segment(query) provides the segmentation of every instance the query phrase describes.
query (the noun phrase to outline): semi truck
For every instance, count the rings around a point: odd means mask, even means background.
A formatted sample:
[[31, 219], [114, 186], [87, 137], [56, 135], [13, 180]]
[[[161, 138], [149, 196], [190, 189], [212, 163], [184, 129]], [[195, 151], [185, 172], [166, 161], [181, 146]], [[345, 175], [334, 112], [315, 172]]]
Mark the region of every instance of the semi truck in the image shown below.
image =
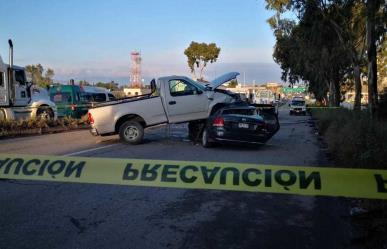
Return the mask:
[[57, 112], [55, 104], [47, 98], [42, 95], [43, 90], [39, 92], [39, 87], [34, 96], [33, 87], [33, 83], [27, 81], [25, 69], [24, 67], [15, 66], [13, 63], [13, 45], [12, 40], [9, 40], [9, 64], [5, 64], [0, 55], [0, 120], [25, 119], [35, 118], [50, 119], [56, 119], [57, 115]]

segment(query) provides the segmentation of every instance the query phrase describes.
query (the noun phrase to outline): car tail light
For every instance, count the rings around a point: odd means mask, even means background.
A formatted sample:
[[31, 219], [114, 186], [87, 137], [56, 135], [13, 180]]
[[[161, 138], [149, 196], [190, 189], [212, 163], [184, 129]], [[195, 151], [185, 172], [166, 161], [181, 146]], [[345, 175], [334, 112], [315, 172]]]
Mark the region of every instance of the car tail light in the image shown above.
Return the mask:
[[77, 105], [73, 104], [71, 105], [70, 106], [71, 110], [74, 111], [76, 110]]
[[88, 113], [88, 122], [89, 124], [93, 124], [94, 122], [93, 116], [92, 115], [89, 111]]
[[213, 122], [213, 126], [218, 127], [223, 127], [224, 125], [224, 119], [222, 118], [216, 117], [218, 118], [215, 118]]

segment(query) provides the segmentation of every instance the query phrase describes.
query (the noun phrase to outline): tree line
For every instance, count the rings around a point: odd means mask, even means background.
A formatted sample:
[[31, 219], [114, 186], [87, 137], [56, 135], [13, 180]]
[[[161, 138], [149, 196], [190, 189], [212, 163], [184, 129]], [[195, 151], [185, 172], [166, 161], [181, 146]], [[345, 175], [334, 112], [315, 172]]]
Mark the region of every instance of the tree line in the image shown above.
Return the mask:
[[[354, 106], [356, 110], [360, 110], [362, 86], [361, 78], [366, 75], [368, 83], [368, 90], [369, 108], [372, 114], [376, 112], [378, 105], [378, 65], [379, 69], [379, 81], [385, 75], [386, 61], [385, 57], [386, 39], [387, 7], [383, 0], [266, 0], [266, 8], [275, 12], [268, 22], [274, 33], [276, 41], [273, 55], [275, 62], [279, 64], [282, 70], [282, 79], [291, 83], [302, 81], [308, 83], [310, 91], [321, 101], [328, 101], [330, 106], [338, 106], [346, 89], [355, 88], [355, 101]], [[378, 53], [383, 56], [377, 60]]]
[[[43, 88], [49, 88], [51, 84], [53, 86], [54, 82], [53, 78], [55, 74], [53, 69], [49, 68], [45, 69], [41, 64], [37, 64], [35, 65], [27, 65], [25, 68], [26, 72], [30, 74], [31, 75], [31, 79], [33, 83]], [[113, 81], [107, 82], [99, 82], [91, 84], [91, 83], [85, 80], [79, 80], [76, 85], [85, 86], [91, 86], [102, 87], [110, 90], [111, 91], [118, 91], [123, 89], [123, 86], [120, 86], [118, 82]], [[75, 84], [75, 80], [69, 80], [71, 81]]]

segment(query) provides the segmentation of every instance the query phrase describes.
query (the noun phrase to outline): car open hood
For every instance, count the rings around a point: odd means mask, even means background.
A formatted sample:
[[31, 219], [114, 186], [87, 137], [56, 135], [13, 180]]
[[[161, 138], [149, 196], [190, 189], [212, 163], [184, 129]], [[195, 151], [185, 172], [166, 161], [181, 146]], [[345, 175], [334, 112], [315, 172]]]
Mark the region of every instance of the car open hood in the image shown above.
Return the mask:
[[237, 72], [229, 72], [213, 80], [209, 83], [206, 85], [209, 86], [213, 89], [215, 89], [225, 83], [234, 79], [236, 79], [237, 76], [241, 74]]

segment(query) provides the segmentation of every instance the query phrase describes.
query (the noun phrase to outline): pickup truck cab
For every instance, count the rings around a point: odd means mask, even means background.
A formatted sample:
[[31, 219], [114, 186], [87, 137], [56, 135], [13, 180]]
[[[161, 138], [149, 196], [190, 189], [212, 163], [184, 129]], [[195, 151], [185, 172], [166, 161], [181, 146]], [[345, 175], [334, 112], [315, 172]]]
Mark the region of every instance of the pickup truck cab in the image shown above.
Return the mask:
[[291, 115], [295, 114], [299, 114], [306, 115], [306, 106], [305, 99], [301, 97], [294, 97], [291, 101], [289, 105], [290, 109], [289, 114]]
[[119, 134], [122, 141], [126, 143], [135, 144], [141, 143], [144, 135], [144, 129], [147, 127], [165, 123], [179, 123], [192, 121], [205, 120], [213, 113], [225, 104], [237, 101], [234, 94], [226, 90], [216, 89], [221, 85], [236, 78], [240, 73], [232, 72], [218, 78], [207, 84], [202, 84], [184, 76], [172, 76], [162, 77], [157, 80], [152, 80], [151, 85], [152, 90], [151, 94], [127, 98], [97, 105], [95, 108], [89, 109], [89, 121], [91, 125], [91, 133], [94, 135], [106, 135]]

